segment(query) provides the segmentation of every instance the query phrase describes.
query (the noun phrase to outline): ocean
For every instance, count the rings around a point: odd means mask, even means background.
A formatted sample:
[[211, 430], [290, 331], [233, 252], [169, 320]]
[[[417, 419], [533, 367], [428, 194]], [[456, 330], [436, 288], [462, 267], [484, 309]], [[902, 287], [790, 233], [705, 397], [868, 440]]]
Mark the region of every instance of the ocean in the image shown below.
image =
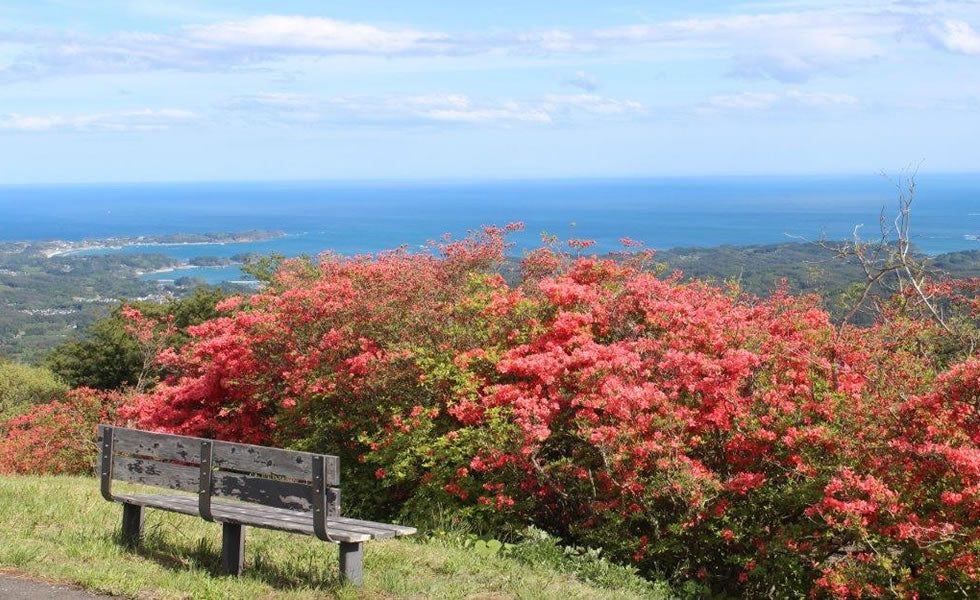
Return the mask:
[[[268, 229], [284, 230], [287, 237], [257, 243], [156, 246], [93, 250], [88, 252], [157, 252], [184, 259], [202, 256], [226, 257], [246, 252], [314, 255], [329, 249], [343, 254], [369, 253], [404, 245], [415, 249], [447, 232], [459, 236], [481, 225], [525, 221], [526, 231], [513, 235], [514, 254], [538, 245], [542, 231], [562, 237], [595, 239], [599, 253], [618, 248], [620, 237], [638, 238], [653, 248], [758, 244], [850, 236], [855, 225], [862, 224], [865, 235], [876, 235], [882, 205], [893, 214], [898, 194], [891, 182], [879, 176], [813, 177], [701, 177], [463, 182], [338, 182], [39, 185], [0, 186], [0, 240], [74, 240], [187, 232], [222, 232]], [[919, 250], [932, 254], [980, 248], [980, 175], [921, 174], [918, 178], [918, 193], [913, 208], [913, 239]], [[145, 276], [160, 279], [187, 276], [203, 277], [213, 282], [240, 279], [241, 273], [234, 266], [182, 270]]]

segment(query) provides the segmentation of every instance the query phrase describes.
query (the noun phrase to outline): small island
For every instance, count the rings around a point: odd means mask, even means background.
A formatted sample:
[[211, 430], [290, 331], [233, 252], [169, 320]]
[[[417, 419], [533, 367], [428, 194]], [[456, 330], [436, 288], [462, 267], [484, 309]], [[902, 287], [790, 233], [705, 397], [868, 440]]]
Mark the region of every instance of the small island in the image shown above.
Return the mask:
[[216, 267], [236, 265], [241, 265], [251, 258], [258, 258], [260, 255], [256, 253], [240, 253], [229, 257], [199, 256], [188, 259], [187, 264], [194, 267]]

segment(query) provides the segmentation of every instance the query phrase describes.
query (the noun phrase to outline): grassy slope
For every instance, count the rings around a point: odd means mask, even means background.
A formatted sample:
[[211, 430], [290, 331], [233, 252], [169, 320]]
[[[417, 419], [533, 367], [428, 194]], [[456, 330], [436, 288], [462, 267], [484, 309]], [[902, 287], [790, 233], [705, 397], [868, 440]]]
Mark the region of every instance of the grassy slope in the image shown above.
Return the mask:
[[560, 573], [542, 568], [534, 568], [500, 556], [485, 556], [449, 543], [430, 540], [382, 541], [366, 544], [365, 585], [362, 593], [337, 584], [337, 547], [307, 537], [249, 528], [246, 539], [246, 573], [241, 579], [218, 575], [220, 527], [197, 518], [147, 509], [144, 546], [137, 552], [126, 551], [115, 542], [122, 510], [119, 505], [102, 500], [95, 479], [72, 477], [5, 477], [0, 477], [0, 569], [11, 568], [46, 579], [77, 584], [97, 591], [136, 598], [268, 598], [287, 599], [326, 598], [455, 598], [632, 599], [637, 595], [592, 587]]

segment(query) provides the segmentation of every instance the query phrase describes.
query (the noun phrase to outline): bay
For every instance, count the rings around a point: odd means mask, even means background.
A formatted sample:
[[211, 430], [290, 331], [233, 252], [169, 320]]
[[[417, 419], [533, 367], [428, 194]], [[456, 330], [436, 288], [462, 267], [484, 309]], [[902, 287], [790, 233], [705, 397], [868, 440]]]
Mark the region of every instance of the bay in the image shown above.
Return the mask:
[[[865, 235], [875, 235], [882, 206], [893, 213], [898, 193], [886, 178], [870, 176], [744, 177], [683, 177], [671, 178], [489, 181], [124, 184], [0, 186], [0, 240], [75, 240], [191, 232], [223, 232], [268, 229], [284, 230], [286, 237], [254, 243], [144, 246], [91, 250], [86, 252], [159, 252], [184, 260], [200, 256], [228, 257], [245, 252], [314, 255], [329, 249], [347, 255], [375, 252], [403, 245], [416, 249], [447, 232], [459, 237], [482, 225], [524, 221], [527, 229], [512, 236], [514, 255], [538, 245], [542, 231], [564, 238], [594, 238], [599, 252], [617, 249], [620, 237], [640, 239], [653, 248], [758, 244], [850, 236], [855, 225], [862, 224]], [[920, 250], [931, 254], [980, 248], [980, 174], [921, 174], [913, 214], [913, 239]], [[215, 282], [242, 278], [236, 267], [206, 267], [145, 275], [159, 280], [191, 275]]]

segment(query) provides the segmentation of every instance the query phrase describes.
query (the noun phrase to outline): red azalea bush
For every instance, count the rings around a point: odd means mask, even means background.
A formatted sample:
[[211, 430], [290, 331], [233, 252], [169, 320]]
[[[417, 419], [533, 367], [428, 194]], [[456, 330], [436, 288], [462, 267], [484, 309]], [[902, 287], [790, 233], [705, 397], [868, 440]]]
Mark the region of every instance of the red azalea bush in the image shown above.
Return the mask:
[[261, 293], [221, 303], [227, 315], [190, 329], [193, 341], [180, 352], [166, 351], [159, 357], [173, 375], [121, 411], [143, 427], [257, 443], [272, 443], [338, 454], [344, 459], [347, 496], [361, 512], [422, 519], [435, 505], [478, 527], [505, 533], [532, 523], [659, 574], [750, 597], [936, 597], [980, 593], [977, 573], [980, 459], [977, 407], [980, 400], [980, 362], [971, 359], [946, 369], [934, 348], [944, 336], [931, 322], [898, 315], [871, 329], [836, 329], [814, 299], [777, 293], [764, 300], [672, 276], [663, 278], [635, 263], [644, 253], [618, 258], [573, 257], [546, 247], [525, 256], [522, 283], [512, 287], [492, 268], [503, 260], [505, 229], [488, 228], [472, 238], [437, 245], [442, 255], [395, 252], [351, 259], [328, 255], [318, 262], [291, 260]]
[[124, 400], [124, 395], [116, 392], [105, 392], [84, 388], [78, 388], [68, 392], [64, 399], [34, 406], [28, 413], [14, 417], [5, 423], [0, 424], [0, 473], [21, 474], [92, 474], [99, 449], [96, 444], [97, 426], [101, 423], [111, 423], [117, 419], [117, 410]]

